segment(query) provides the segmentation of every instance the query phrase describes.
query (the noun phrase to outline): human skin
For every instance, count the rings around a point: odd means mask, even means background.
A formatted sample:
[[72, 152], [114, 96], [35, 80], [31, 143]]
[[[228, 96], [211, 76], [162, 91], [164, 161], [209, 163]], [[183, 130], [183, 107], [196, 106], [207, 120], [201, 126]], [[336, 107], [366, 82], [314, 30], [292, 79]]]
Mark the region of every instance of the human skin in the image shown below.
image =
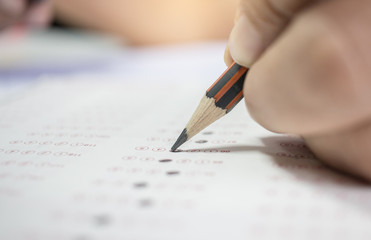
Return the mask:
[[251, 67], [244, 86], [244, 94], [247, 107], [254, 119], [266, 128], [274, 132], [298, 134], [302, 136], [311, 150], [323, 161], [340, 170], [371, 180], [371, 65], [371, 0], [331, 0], [327, 1], [299, 0], [241, 0], [234, 27], [231, 33], [225, 55], [225, 61], [229, 65], [232, 59], [243, 66]]
[[54, 0], [53, 2], [57, 19], [68, 24], [109, 33], [120, 37], [128, 44], [139, 45], [175, 43], [208, 40], [223, 39], [227, 39], [233, 24], [233, 18], [237, 6], [238, 0], [142, 0]]
[[237, 6], [238, 0], [126, 0], [44, 0], [32, 5], [27, 4], [27, 0], [0, 0], [0, 29], [20, 22], [33, 27], [38, 26], [45, 26], [51, 18], [52, 13], [59, 22], [70, 26], [93, 30], [116, 36], [127, 44], [134, 45], [147, 45], [189, 42], [210, 40], [227, 39], [233, 24], [233, 17]]

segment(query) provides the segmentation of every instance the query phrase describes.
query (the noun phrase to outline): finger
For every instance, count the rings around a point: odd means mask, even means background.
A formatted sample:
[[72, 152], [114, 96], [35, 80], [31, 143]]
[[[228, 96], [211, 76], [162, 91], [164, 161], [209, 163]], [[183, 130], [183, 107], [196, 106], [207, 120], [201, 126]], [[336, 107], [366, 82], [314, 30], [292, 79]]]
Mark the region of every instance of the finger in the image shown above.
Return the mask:
[[371, 181], [371, 140], [370, 142], [371, 134], [371, 120], [366, 123], [340, 132], [336, 132], [317, 136], [310, 136], [304, 137], [308, 146], [318, 157], [332, 166], [343, 171], [357, 175]]
[[246, 103], [253, 117], [264, 126], [272, 131], [305, 134], [316, 134], [328, 131], [332, 132], [359, 123], [371, 116], [371, 109], [368, 105], [371, 101], [371, 81], [369, 81], [371, 60], [371, 51], [369, 45], [371, 38], [371, 31], [369, 31], [369, 22], [371, 22], [371, 2], [366, 0], [339, 0], [337, 1], [329, 1], [312, 8], [296, 18], [292, 24], [252, 67], [245, 82], [244, 93]]
[[[257, 59], [267, 46], [277, 37], [297, 11], [307, 4], [314, 1], [312, 0], [242, 0], [240, 4], [239, 9], [236, 15], [235, 25], [230, 35], [228, 46], [230, 51], [231, 56], [239, 65], [249, 66]], [[226, 54], [225, 59], [230, 62], [230, 57]]]

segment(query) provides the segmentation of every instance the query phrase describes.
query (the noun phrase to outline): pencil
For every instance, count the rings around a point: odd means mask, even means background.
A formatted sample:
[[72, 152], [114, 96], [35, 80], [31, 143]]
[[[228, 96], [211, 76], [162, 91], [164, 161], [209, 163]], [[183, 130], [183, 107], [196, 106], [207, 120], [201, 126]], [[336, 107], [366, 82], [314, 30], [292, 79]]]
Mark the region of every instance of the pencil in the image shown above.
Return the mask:
[[237, 63], [233, 63], [228, 68], [210, 87], [206, 92], [205, 96], [201, 100], [198, 106], [184, 129], [174, 144], [171, 148], [171, 152], [176, 151], [180, 146], [202, 130], [232, 110], [237, 103], [243, 98], [243, 85], [248, 69], [237, 64]]

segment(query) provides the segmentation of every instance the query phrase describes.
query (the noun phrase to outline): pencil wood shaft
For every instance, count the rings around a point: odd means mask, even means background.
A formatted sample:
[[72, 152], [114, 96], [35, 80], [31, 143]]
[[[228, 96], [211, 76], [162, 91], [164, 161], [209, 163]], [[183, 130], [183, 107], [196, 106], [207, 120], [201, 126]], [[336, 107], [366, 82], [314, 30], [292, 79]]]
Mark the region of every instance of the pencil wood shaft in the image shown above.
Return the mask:
[[229, 112], [243, 97], [243, 85], [248, 69], [237, 64], [233, 63], [217, 80], [206, 92], [206, 95], [201, 100], [197, 108], [191, 118], [173, 146], [172, 145], [171, 151], [175, 151], [180, 146], [209, 125]]

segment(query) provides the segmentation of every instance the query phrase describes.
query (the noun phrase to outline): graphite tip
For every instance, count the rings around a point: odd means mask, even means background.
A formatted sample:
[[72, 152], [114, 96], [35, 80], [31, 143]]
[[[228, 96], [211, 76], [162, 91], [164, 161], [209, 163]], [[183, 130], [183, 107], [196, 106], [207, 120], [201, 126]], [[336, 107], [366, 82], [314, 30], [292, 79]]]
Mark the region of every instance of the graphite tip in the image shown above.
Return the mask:
[[172, 152], [176, 151], [178, 147], [179, 147], [188, 140], [187, 129], [185, 128], [180, 135], [176, 141], [173, 146], [172, 146], [170, 151]]

